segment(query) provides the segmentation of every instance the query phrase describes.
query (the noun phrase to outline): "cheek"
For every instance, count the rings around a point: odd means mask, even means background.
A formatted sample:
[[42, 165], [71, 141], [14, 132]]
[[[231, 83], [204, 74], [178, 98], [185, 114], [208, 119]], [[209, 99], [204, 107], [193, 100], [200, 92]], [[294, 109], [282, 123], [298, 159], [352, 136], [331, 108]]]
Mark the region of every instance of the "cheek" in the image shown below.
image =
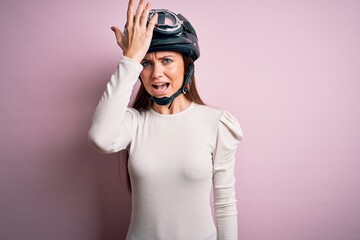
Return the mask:
[[142, 82], [145, 84], [149, 82], [149, 75], [146, 71], [142, 71], [139, 76]]
[[143, 71], [141, 72], [139, 77], [142, 83], [142, 84], [147, 92], [151, 91], [151, 88], [149, 86], [150, 79], [149, 74]]
[[144, 70], [143, 69], [140, 73], [139, 77], [142, 79], [144, 79], [146, 76], [146, 74]]
[[173, 80], [173, 84], [177, 86], [178, 85], [182, 85], [184, 79], [184, 75], [182, 71], [180, 71], [176, 70], [176, 71], [171, 72], [171, 79]]

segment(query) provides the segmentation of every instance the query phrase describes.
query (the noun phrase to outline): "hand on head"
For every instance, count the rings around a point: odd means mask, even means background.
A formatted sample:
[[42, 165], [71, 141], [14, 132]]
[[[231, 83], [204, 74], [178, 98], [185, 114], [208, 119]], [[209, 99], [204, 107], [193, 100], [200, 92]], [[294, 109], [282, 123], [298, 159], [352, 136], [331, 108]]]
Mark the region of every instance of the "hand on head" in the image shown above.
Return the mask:
[[153, 15], [148, 24], [148, 18], [150, 10], [150, 3], [145, 3], [145, 0], [140, 0], [134, 15], [134, 0], [129, 0], [127, 14], [127, 21], [125, 30], [123, 32], [118, 28], [114, 26], [111, 27], [115, 34], [117, 42], [120, 47], [123, 51], [124, 55], [139, 62], [143, 59], [147, 52], [150, 46], [151, 41], [154, 27], [157, 21], [157, 14]]

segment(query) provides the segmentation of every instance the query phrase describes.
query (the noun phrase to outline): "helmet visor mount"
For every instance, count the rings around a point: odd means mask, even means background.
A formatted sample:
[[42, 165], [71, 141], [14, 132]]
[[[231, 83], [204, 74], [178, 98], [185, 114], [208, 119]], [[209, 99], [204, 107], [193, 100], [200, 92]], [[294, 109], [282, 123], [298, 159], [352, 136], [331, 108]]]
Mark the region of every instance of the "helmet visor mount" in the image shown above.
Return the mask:
[[183, 25], [182, 27], [182, 22], [175, 13], [172, 12], [166, 9], [152, 9], [149, 14], [148, 21], [152, 18], [152, 17], [156, 12], [158, 15], [158, 19], [156, 25], [155, 23], [154, 31], [165, 35], [175, 35], [182, 31]]

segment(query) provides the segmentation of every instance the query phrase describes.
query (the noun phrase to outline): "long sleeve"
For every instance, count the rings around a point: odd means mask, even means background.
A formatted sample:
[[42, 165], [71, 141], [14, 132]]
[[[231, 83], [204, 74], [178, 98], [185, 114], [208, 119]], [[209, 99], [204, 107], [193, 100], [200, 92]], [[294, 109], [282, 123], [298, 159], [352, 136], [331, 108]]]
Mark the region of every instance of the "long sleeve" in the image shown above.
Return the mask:
[[235, 156], [237, 145], [242, 137], [242, 131], [236, 119], [232, 115], [225, 111], [224, 111], [219, 123], [217, 137], [216, 147], [213, 159], [213, 180], [214, 200], [215, 216], [219, 240], [237, 240], [237, 212], [235, 190], [235, 178], [234, 174]]
[[141, 65], [133, 60], [123, 56], [120, 60], [116, 70], [108, 83], [93, 116], [91, 127], [88, 134], [88, 138], [91, 145], [97, 150], [104, 153], [110, 153], [119, 151], [126, 148], [131, 141], [133, 135], [134, 127], [136, 123], [136, 110], [127, 107], [130, 100], [131, 93], [135, 83], [142, 69]]

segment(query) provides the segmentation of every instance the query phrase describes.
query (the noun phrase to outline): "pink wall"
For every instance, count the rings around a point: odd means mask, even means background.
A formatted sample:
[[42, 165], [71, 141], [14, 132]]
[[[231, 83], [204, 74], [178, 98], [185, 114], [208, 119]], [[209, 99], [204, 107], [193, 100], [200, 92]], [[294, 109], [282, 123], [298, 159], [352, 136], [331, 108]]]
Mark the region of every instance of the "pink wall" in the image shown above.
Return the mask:
[[[227, 109], [240, 120], [245, 136], [239, 147], [237, 166], [237, 192], [239, 215], [239, 240], [360, 240], [360, 106], [360, 2], [355, 0], [311, 1], [245, 1], [161, 1], [153, 1], [154, 8], [169, 8], [188, 17], [198, 31], [202, 55], [197, 64], [197, 77], [200, 91], [209, 105]], [[130, 200], [123, 183], [119, 181], [117, 155], [101, 155], [91, 149], [87, 142], [87, 134], [94, 108], [121, 54], [109, 26], [115, 24], [122, 26], [125, 20], [126, 1], [63, 0], [53, 1], [1, 0], [0, 5], [0, 137], [0, 239], [45, 239], [108, 240], [123, 239], [127, 229], [130, 211]]]

